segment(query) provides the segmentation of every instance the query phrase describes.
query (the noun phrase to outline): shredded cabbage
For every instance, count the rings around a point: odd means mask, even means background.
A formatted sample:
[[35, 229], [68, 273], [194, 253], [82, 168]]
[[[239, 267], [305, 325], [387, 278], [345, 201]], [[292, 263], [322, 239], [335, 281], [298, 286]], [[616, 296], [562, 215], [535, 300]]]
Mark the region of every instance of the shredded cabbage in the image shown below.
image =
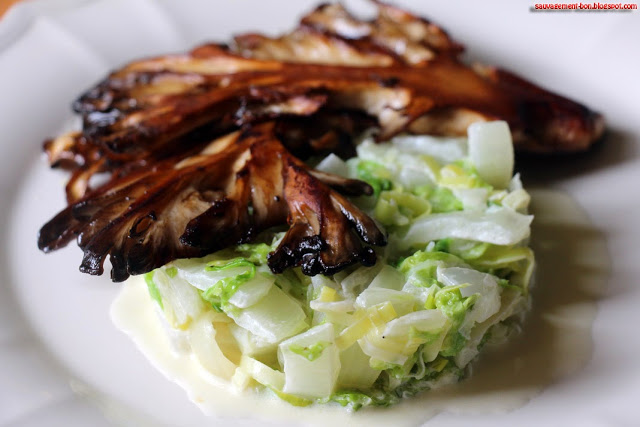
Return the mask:
[[372, 197], [353, 200], [385, 229], [389, 237], [389, 247], [378, 250], [378, 262], [374, 267], [353, 266], [334, 275], [307, 277], [296, 268], [275, 276], [267, 266], [267, 256], [277, 245], [283, 234], [268, 231], [259, 236], [256, 243], [238, 245], [199, 259], [177, 260], [144, 276], [149, 293], [180, 351], [190, 351], [208, 372], [226, 381], [237, 391], [249, 389], [263, 390], [295, 406], [335, 403], [354, 411], [367, 406], [388, 406], [416, 393], [460, 380], [490, 335], [504, 337], [529, 306], [529, 286], [534, 266], [534, 254], [527, 245], [532, 217], [526, 213], [530, 199], [518, 175], [513, 176], [513, 151], [506, 123], [473, 124], [469, 129], [469, 138], [442, 138], [426, 136], [397, 136], [387, 143], [377, 143], [367, 137], [357, 147], [358, 156], [345, 161], [332, 154], [316, 162], [318, 170], [368, 182], [375, 189]]

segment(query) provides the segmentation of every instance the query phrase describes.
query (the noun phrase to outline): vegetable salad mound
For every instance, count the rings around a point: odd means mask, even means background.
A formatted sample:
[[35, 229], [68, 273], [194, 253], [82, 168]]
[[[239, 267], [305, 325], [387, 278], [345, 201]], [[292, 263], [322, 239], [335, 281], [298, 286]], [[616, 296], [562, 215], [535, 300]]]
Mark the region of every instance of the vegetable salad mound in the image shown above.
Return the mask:
[[532, 216], [526, 215], [530, 198], [517, 175], [513, 176], [513, 152], [509, 128], [503, 121], [471, 124], [467, 138], [441, 138], [426, 136], [399, 136], [386, 143], [376, 143], [366, 135], [357, 147], [357, 156], [345, 161], [332, 154], [314, 165], [319, 170], [369, 182], [375, 195], [351, 200], [384, 227], [390, 244], [377, 250], [378, 261], [373, 267], [353, 266], [332, 276], [307, 276], [295, 268], [276, 275], [268, 269], [267, 258], [284, 234], [277, 229], [261, 234], [254, 243], [238, 245], [199, 259], [180, 259], [147, 274], [145, 280], [176, 351], [192, 352], [201, 365], [237, 392], [250, 389], [274, 395], [295, 406], [335, 402], [354, 411], [365, 406], [388, 406], [424, 390], [458, 381], [486, 343], [503, 341], [518, 325], [529, 305], [529, 286], [534, 264], [533, 251], [527, 246]]

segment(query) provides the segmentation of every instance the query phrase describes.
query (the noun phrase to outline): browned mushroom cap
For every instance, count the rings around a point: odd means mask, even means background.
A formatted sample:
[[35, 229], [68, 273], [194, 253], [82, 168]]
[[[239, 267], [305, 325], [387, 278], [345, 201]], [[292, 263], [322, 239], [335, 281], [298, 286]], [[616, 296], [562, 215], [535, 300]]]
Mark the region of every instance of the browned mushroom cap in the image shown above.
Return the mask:
[[39, 247], [46, 252], [60, 248], [77, 236], [78, 244], [85, 253], [80, 270], [90, 274], [102, 274], [104, 261], [108, 255], [112, 264], [112, 280], [123, 281], [130, 275], [145, 273], [177, 258], [201, 256], [231, 245], [247, 241], [257, 234], [271, 227], [288, 223], [290, 227], [279, 246], [269, 257], [269, 265], [275, 273], [292, 266], [301, 266], [307, 274], [332, 273], [358, 262], [368, 265], [375, 263], [375, 252], [363, 243], [380, 246], [386, 244], [385, 236], [371, 219], [332, 188], [356, 195], [371, 194], [372, 188], [365, 183], [311, 170], [302, 162], [290, 154], [275, 136], [273, 123], [265, 123], [243, 131], [238, 131], [215, 140], [198, 154], [182, 159], [169, 159], [113, 179], [68, 207], [43, 227], [39, 237]]
[[282, 62], [244, 58], [215, 45], [206, 45], [186, 55], [170, 56], [136, 62], [115, 73], [79, 99], [74, 108], [83, 116], [85, 137], [112, 151], [122, 153], [140, 152], [169, 144], [200, 127], [213, 123], [222, 129], [289, 115], [310, 115], [323, 108], [356, 111], [376, 118], [382, 138], [404, 131], [453, 135], [463, 135], [471, 121], [504, 119], [511, 125], [517, 149], [523, 151], [572, 151], [584, 149], [601, 136], [603, 129], [602, 118], [581, 105], [528, 84], [504, 72], [486, 72], [486, 67], [471, 68], [446, 56], [418, 63], [368, 67]]
[[[360, 52], [366, 52], [371, 58], [385, 57], [388, 65], [392, 62], [399, 62], [403, 64], [414, 65], [423, 64], [435, 58], [443, 59], [449, 57], [454, 60], [463, 50], [463, 46], [452, 40], [441, 28], [425, 19], [412, 14], [407, 11], [382, 2], [376, 2], [378, 9], [378, 16], [371, 21], [362, 21], [353, 16], [340, 4], [323, 4], [302, 19], [301, 24], [301, 30], [312, 30], [316, 33], [341, 41], [345, 42]], [[384, 62], [378, 58], [378, 64]], [[300, 48], [297, 53], [301, 55]]]
[[167, 151], [174, 155], [195, 139], [191, 135], [205, 129], [207, 136], [221, 135], [248, 123], [299, 116], [308, 116], [327, 111], [348, 111], [357, 118], [367, 115], [375, 119], [384, 138], [400, 131], [461, 136], [472, 121], [502, 119], [510, 123], [517, 151], [568, 152], [586, 149], [603, 134], [603, 117], [579, 104], [544, 90], [514, 75], [496, 68], [478, 65], [469, 68], [458, 59], [462, 47], [432, 22], [379, 2], [379, 16], [371, 22], [358, 21], [339, 5], [323, 5], [304, 17], [298, 29], [281, 37], [273, 38], [252, 34], [236, 37], [235, 46], [204, 45], [187, 54], [158, 57], [134, 62], [113, 73], [78, 99], [73, 107], [83, 117], [83, 132], [56, 138], [47, 146], [52, 164], [78, 166], [74, 198], [87, 186], [84, 181], [98, 157], [108, 157], [99, 169], [112, 170], [127, 162]]
[[[295, 31], [277, 38], [251, 34], [236, 37], [234, 46], [206, 44], [188, 53], [135, 61], [116, 71], [80, 97], [73, 106], [82, 119], [83, 131], [64, 135], [44, 144], [51, 164], [73, 172], [66, 189], [69, 206], [42, 228], [38, 244], [45, 251], [57, 249], [76, 237], [85, 254], [81, 270], [100, 275], [106, 256], [112, 260], [114, 280], [124, 280], [128, 275], [146, 272], [175, 258], [197, 256], [249, 239], [267, 228], [288, 223], [291, 228], [268, 262], [274, 272], [298, 264], [309, 274], [334, 272], [353, 262], [372, 263], [375, 255], [367, 245], [384, 245], [384, 236], [369, 218], [342, 196], [370, 193], [368, 185], [311, 170], [300, 161], [312, 154], [353, 154], [352, 137], [371, 125], [378, 126], [380, 140], [400, 132], [463, 136], [473, 121], [503, 119], [510, 124], [516, 151], [552, 153], [586, 150], [604, 133], [602, 116], [575, 102], [538, 87], [511, 73], [492, 67], [465, 65], [459, 58], [463, 48], [434, 23], [378, 1], [378, 17], [370, 22], [358, 20], [339, 5], [322, 5], [305, 17]], [[96, 174], [104, 174], [108, 180], [103, 186], [91, 185]]]

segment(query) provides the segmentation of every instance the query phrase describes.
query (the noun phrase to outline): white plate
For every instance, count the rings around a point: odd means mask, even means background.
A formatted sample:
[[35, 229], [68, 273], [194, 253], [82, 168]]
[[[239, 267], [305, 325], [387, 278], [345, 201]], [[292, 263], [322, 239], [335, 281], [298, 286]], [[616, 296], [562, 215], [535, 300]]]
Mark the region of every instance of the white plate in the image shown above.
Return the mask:
[[[109, 306], [119, 287], [105, 277], [91, 278], [77, 272], [81, 252], [72, 247], [51, 255], [42, 255], [35, 246], [38, 227], [63, 206], [63, 176], [47, 170], [40, 153], [40, 141], [57, 133], [71, 118], [69, 104], [80, 92], [125, 61], [145, 55], [184, 50], [205, 39], [228, 40], [232, 33], [255, 30], [273, 33], [291, 28], [300, 14], [311, 7], [312, 1], [236, 1], [232, 2], [125, 0], [95, 1], [51, 0], [26, 2], [12, 9], [0, 23], [0, 225], [0, 426], [109, 425], [107, 418], [118, 414], [116, 425], [199, 425], [210, 423], [186, 397], [181, 389], [160, 375], [109, 320]], [[595, 349], [591, 362], [581, 372], [550, 387], [524, 407], [508, 414], [461, 415], [441, 414], [429, 425], [467, 425], [472, 418], [475, 425], [636, 425], [640, 390], [640, 370], [637, 363], [640, 346], [635, 326], [640, 322], [639, 222], [640, 144], [640, 89], [637, 72], [640, 68], [637, 43], [640, 38], [640, 13], [529, 12], [534, 2], [434, 2], [404, 0], [398, 2], [431, 18], [468, 46], [472, 57], [516, 71], [547, 87], [574, 98], [602, 111], [608, 119], [611, 137], [591, 154], [525, 168], [538, 182], [568, 191], [586, 209], [596, 228], [606, 235], [613, 268], [606, 295], [599, 297], [599, 313], [593, 329]], [[236, 424], [256, 425], [247, 419]]]

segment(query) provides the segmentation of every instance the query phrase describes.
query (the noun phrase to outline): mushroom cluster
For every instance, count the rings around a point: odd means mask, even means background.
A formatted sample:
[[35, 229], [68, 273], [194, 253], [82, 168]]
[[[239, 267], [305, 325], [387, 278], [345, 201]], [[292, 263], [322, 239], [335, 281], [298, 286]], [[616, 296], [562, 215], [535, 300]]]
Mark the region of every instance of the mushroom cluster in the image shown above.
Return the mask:
[[[518, 151], [550, 153], [585, 150], [604, 133], [604, 118], [577, 103], [540, 88], [504, 70], [461, 62], [462, 47], [433, 23], [392, 6], [377, 2], [378, 17], [371, 21], [358, 20], [339, 5], [322, 5], [303, 18], [297, 29], [276, 39], [253, 33], [237, 36], [230, 45], [206, 44], [187, 53], [135, 61], [119, 69], [78, 98], [73, 107], [82, 119], [82, 129], [44, 142], [50, 165], [72, 172], [66, 188], [68, 206], [40, 229], [39, 247], [46, 252], [59, 249], [75, 238], [84, 252], [80, 271], [102, 275], [105, 258], [110, 257], [113, 281], [123, 281], [131, 275], [142, 274], [178, 258], [201, 256], [249, 240], [270, 227], [289, 226], [284, 238], [268, 260], [274, 273], [299, 265], [305, 274], [332, 274], [353, 263], [375, 264], [375, 253], [371, 246], [386, 245], [385, 235], [372, 219], [350, 202], [347, 196], [372, 195], [372, 188], [366, 183], [313, 170], [303, 161], [310, 156], [332, 153], [345, 157], [353, 154], [355, 137], [368, 127], [376, 127], [380, 141], [399, 133], [447, 135], [464, 135], [469, 124], [479, 120], [507, 120]], [[94, 184], [98, 175], [103, 183]]]

